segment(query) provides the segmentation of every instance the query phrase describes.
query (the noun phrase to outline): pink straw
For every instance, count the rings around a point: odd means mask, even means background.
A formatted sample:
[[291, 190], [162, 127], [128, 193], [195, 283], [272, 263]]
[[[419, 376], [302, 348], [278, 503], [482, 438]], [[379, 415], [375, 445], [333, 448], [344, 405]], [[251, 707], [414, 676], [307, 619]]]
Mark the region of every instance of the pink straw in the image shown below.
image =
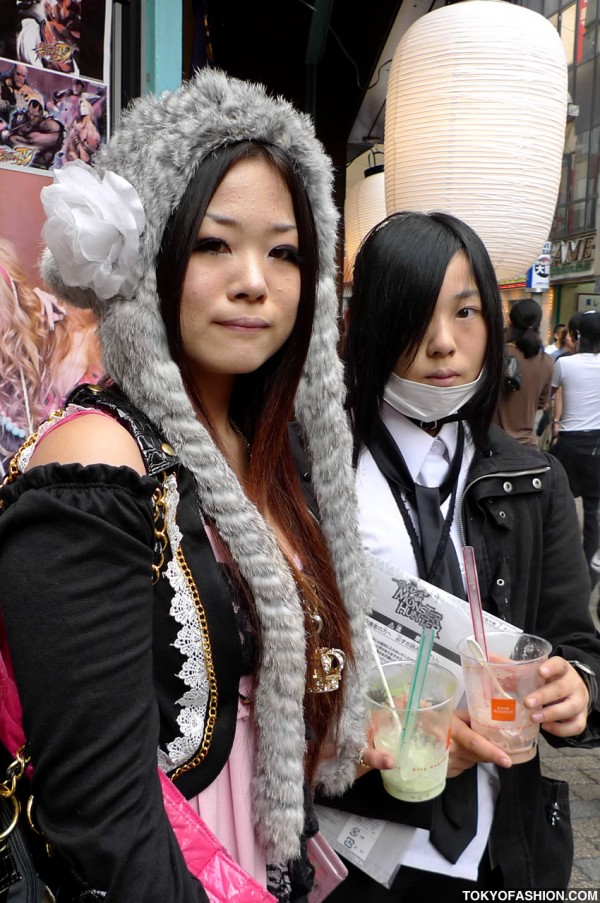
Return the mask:
[[470, 607], [473, 628], [475, 639], [479, 644], [485, 656], [485, 660], [489, 661], [487, 646], [485, 636], [481, 598], [477, 573], [474, 550], [473, 547], [465, 546], [463, 550], [468, 599]]

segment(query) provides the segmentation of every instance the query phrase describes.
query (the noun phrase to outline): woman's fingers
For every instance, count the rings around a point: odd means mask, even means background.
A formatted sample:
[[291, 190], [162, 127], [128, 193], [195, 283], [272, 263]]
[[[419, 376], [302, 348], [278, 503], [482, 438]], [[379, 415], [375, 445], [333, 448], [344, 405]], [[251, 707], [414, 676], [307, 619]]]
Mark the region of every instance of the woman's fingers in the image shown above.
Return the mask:
[[377, 750], [370, 746], [362, 749], [358, 757], [356, 777], [360, 777], [374, 769], [379, 770], [387, 770], [394, 767], [394, 758], [390, 753]]
[[587, 686], [572, 665], [560, 656], [553, 656], [539, 668], [540, 674], [545, 680], [545, 684], [525, 699], [525, 706], [529, 709], [542, 709], [532, 714], [532, 720], [538, 723], [548, 732], [561, 737], [575, 736], [582, 732], [586, 726], [589, 697]]
[[468, 712], [461, 710], [456, 710], [453, 714], [451, 726], [451, 743], [449, 751], [449, 757], [448, 776], [455, 776], [478, 762], [490, 762], [504, 768], [511, 768], [511, 761], [507, 754], [488, 740], [471, 729]]

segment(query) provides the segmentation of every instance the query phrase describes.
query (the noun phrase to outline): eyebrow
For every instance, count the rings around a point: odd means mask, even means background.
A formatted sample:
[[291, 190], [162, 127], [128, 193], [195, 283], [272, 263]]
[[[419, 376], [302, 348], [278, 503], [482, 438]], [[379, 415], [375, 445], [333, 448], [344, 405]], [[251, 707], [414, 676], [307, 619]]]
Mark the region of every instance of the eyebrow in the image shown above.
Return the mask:
[[[205, 215], [206, 218], [211, 220], [217, 224], [227, 226], [232, 226], [234, 227], [238, 225], [237, 221], [233, 218], [216, 213], [207, 212]], [[286, 233], [292, 231], [298, 231], [296, 225], [292, 223], [275, 223], [269, 228], [276, 233]]]
[[474, 296], [480, 296], [480, 292], [476, 287], [471, 289], [465, 289], [455, 295], [455, 300], [465, 300], [470, 298]]

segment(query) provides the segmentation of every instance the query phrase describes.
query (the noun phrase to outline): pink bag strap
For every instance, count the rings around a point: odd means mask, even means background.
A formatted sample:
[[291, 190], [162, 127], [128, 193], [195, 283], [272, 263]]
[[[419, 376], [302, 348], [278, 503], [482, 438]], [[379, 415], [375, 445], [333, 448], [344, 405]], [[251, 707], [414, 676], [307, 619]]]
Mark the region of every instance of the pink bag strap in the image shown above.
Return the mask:
[[[238, 864], [189, 805], [186, 799], [159, 768], [159, 774], [165, 809], [183, 854], [188, 869], [201, 883], [212, 903], [276, 903], [275, 898]], [[12, 756], [27, 742], [22, 724], [22, 710], [6, 639], [3, 622], [0, 617], [0, 740]]]

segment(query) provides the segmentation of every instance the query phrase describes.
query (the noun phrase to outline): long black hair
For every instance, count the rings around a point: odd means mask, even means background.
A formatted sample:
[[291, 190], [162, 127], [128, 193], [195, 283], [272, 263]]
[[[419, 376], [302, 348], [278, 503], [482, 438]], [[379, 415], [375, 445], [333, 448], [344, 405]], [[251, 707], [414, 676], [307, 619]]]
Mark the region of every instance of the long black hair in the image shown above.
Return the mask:
[[579, 322], [579, 352], [596, 354], [600, 353], [600, 311], [589, 310], [583, 313]]
[[510, 327], [507, 334], [507, 341], [513, 342], [526, 358], [530, 358], [542, 352], [543, 348], [539, 331], [542, 315], [541, 307], [534, 299], [526, 298], [518, 301], [512, 306], [509, 312]]
[[501, 303], [494, 269], [484, 244], [471, 228], [454, 216], [442, 213], [399, 212], [388, 217], [372, 229], [361, 244], [355, 261], [353, 288], [349, 303], [349, 319], [344, 348], [348, 397], [356, 454], [369, 435], [373, 419], [381, 404], [386, 383], [399, 360], [406, 367], [412, 363], [427, 332], [450, 261], [458, 251], [464, 252], [469, 262], [481, 299], [488, 337], [482, 381], [477, 393], [461, 410], [461, 416], [469, 425], [476, 447], [484, 448], [488, 430], [501, 390], [504, 336]]

